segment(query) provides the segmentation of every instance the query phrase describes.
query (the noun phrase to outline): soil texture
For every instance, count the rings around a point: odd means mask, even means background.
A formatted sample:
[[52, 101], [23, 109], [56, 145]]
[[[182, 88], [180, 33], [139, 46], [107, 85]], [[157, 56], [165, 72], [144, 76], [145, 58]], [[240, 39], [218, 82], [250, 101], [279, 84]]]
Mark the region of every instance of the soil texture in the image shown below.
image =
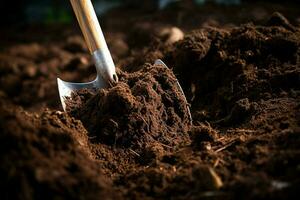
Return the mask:
[[[280, 6], [271, 3], [228, 7], [210, 5], [203, 7], [207, 12], [201, 13], [188, 0], [158, 12], [128, 10], [121, 13], [117, 8], [103, 17], [105, 34], [116, 65], [120, 82], [112, 88], [76, 91], [67, 102], [67, 112], [62, 112], [55, 79], [59, 77], [66, 81], [86, 82], [94, 79], [96, 73], [83, 39], [79, 30], [66, 26], [42, 26], [14, 27], [1, 32], [0, 63], [0, 177], [0, 186], [1, 199], [191, 199], [297, 199], [300, 183], [300, 104], [300, 41], [299, 14], [295, 14], [293, 5]], [[169, 68], [159, 65], [153, 65], [156, 59], [162, 59]], [[177, 77], [186, 95], [186, 100], [176, 82]], [[193, 123], [191, 124], [188, 107], [191, 112]], [[245, 11], [236, 16], [238, 9]], [[274, 12], [274, 8], [285, 13]]]
[[84, 89], [73, 93], [71, 97], [67, 100], [66, 107], [67, 112], [72, 116], [81, 120], [89, 132], [90, 137], [94, 137], [95, 141], [120, 148], [129, 148], [143, 158], [156, 155], [155, 151], [173, 150], [177, 147], [189, 143], [189, 138], [188, 131], [192, 123], [186, 100], [178, 86], [176, 78], [171, 70], [160, 64], [146, 64], [141, 70], [134, 73], [126, 73], [119, 71], [120, 81], [117, 86], [107, 89], [101, 89], [96, 91]]

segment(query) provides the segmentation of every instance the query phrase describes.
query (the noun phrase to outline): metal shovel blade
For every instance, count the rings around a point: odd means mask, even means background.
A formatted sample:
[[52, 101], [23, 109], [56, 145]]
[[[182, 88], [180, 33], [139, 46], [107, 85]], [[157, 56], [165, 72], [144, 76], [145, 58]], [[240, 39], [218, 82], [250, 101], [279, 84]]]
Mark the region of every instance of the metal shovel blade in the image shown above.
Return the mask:
[[107, 87], [102, 77], [101, 76], [97, 76], [97, 78], [93, 81], [85, 83], [77, 83], [67, 82], [57, 78], [58, 89], [61, 103], [64, 110], [65, 112], [66, 110], [66, 105], [65, 101], [69, 98], [71, 98], [71, 95], [74, 91], [86, 88], [87, 89], [99, 89]]
[[[192, 124], [192, 117], [189, 106], [188, 107], [188, 103], [186, 97], [180, 84], [178, 80], [176, 78], [177, 86], [179, 90], [182, 94], [182, 95], [184, 98], [184, 100], [186, 104], [186, 109], [187, 107], [188, 115], [190, 120], [191, 126]], [[159, 59], [155, 61], [156, 66], [157, 65], [161, 65], [169, 69], [167, 66], [162, 60]]]

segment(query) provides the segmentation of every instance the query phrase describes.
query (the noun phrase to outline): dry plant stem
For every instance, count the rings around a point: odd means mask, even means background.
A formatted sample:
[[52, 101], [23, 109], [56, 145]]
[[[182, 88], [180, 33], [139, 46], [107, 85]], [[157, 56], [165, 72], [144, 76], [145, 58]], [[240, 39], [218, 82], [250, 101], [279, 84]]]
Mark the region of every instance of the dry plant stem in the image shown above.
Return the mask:
[[129, 149], [130, 152], [139, 157], [141, 157], [141, 155], [134, 151], [135, 150]]
[[222, 147], [216, 150], [215, 149], [215, 153], [221, 152], [222, 151], [236, 143], [239, 139], [240, 138], [236, 138], [226, 144]]

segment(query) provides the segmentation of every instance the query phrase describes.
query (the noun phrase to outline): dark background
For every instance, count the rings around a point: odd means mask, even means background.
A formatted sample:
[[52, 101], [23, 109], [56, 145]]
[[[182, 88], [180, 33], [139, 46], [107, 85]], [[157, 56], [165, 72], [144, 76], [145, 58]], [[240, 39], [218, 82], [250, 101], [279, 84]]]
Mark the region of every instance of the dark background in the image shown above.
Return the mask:
[[[68, 23], [72, 19], [72, 15], [71, 8], [69, 0], [21, 0], [7, 1], [1, 1], [1, 7], [0, 20], [2, 25], [8, 25], [30, 23]], [[108, 8], [118, 6], [124, 6], [124, 9], [138, 9], [143, 7], [144, 11], [148, 11], [152, 12], [158, 9], [160, 3], [167, 1], [173, 2], [174, 4], [179, 3], [184, 1], [188, 1], [192, 2], [192, 0], [151, 0], [139, 1], [141, 0], [92, 0], [97, 11], [97, 14], [103, 14]], [[197, 2], [197, 5], [201, 6], [205, 3], [217, 3], [225, 6], [248, 2], [266, 2], [266, 0], [223, 0], [194, 0], [194, 3]], [[281, 0], [268, 0], [271, 2], [280, 2], [285, 3], [289, 2], [298, 4], [299, 0], [280, 1]]]

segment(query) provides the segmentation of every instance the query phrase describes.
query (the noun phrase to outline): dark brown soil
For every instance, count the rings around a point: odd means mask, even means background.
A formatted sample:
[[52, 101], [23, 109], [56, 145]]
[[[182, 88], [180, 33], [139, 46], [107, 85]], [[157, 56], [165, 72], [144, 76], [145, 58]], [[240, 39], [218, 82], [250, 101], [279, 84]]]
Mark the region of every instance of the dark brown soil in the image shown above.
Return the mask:
[[96, 199], [95, 196], [101, 196], [106, 199], [118, 198], [116, 194], [112, 192], [111, 182], [104, 177], [94, 161], [91, 153], [88, 147], [88, 140], [86, 131], [80, 122], [59, 111], [45, 111], [41, 115], [31, 114], [18, 107], [10, 105], [10, 103], [1, 100], [0, 104], [1, 152], [1, 165], [0, 169], [1, 179], [0, 185], [2, 198], [7, 199], [77, 199]]
[[[243, 17], [236, 19], [229, 14], [230, 8], [226, 8], [224, 21], [214, 23], [191, 8], [185, 6], [153, 14], [125, 13], [118, 10], [107, 14], [104, 27], [108, 30], [107, 39], [117, 66], [120, 83], [112, 88], [95, 91], [78, 91], [69, 102], [68, 113], [62, 113], [57, 92], [56, 76], [68, 81], [88, 81], [94, 78], [95, 72], [80, 33], [65, 27], [64, 31], [60, 28], [43, 27], [45, 31], [30, 27], [23, 31], [21, 37], [16, 30], [0, 34], [8, 36], [0, 50], [0, 161], [0, 191], [2, 199], [296, 199], [298, 194], [300, 171], [300, 115], [299, 95], [300, 77], [300, 31], [297, 21], [300, 15], [295, 15], [290, 23], [280, 12], [254, 21], [260, 24], [247, 23], [243, 25], [232, 25], [253, 17], [243, 11]], [[171, 35], [160, 34], [163, 27], [171, 28], [178, 25], [186, 33], [183, 40], [168, 42]], [[182, 86], [191, 108], [194, 123], [191, 127], [185, 101], [176, 84], [172, 69]], [[131, 33], [125, 33], [116, 21], [107, 19], [115, 16], [128, 21], [127, 26], [137, 22]], [[158, 58], [162, 58], [172, 70], [151, 64]], [[140, 41], [137, 36], [147, 35], [147, 40]], [[252, 5], [244, 9], [261, 9], [261, 7]], [[234, 7], [231, 13], [236, 13], [238, 7]], [[187, 24], [181, 23], [176, 20], [185, 20]], [[174, 12], [179, 18], [174, 19]]]
[[143, 157], [155, 156], [156, 151], [174, 150], [179, 146], [185, 145], [189, 143], [189, 137], [187, 132], [192, 123], [190, 117], [187, 103], [177, 84], [177, 80], [171, 71], [162, 65], [154, 64], [156, 65], [144, 65], [140, 71], [133, 73], [120, 73], [120, 83], [116, 86], [110, 89], [101, 89], [97, 91], [92, 91], [84, 90], [73, 93], [71, 98], [67, 102], [67, 110], [70, 115], [81, 120], [89, 132], [89, 137], [95, 137], [95, 141], [119, 148], [129, 148], [137, 154]]
[[230, 125], [241, 123], [254, 112], [261, 100], [267, 100], [282, 97], [293, 97], [297, 100], [300, 82], [299, 77], [299, 30], [289, 24], [284, 17], [276, 12], [267, 24], [274, 24], [271, 26], [255, 26], [248, 24], [229, 30], [223, 30], [212, 28], [208, 28], [195, 31], [193, 33], [186, 35], [185, 39], [177, 43], [172, 50], [168, 51], [165, 59], [170, 66], [174, 66], [175, 72], [188, 96], [188, 100], [192, 103], [193, 110], [205, 110], [205, 113], [194, 113], [194, 118], [201, 121], [206, 120], [213, 121], [217, 124]]

